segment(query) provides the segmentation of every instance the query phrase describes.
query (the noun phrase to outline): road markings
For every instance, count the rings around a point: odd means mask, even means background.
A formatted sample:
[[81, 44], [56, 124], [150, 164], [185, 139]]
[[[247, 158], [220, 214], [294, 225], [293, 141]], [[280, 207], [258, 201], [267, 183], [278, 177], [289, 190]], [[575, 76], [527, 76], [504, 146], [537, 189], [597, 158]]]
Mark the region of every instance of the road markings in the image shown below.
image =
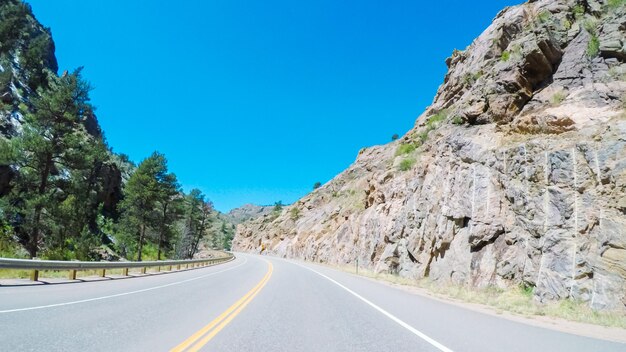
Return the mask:
[[249, 304], [268, 282], [273, 272], [273, 266], [268, 260], [268, 271], [259, 283], [241, 298], [216, 318], [207, 325], [201, 329], [177, 346], [173, 348], [170, 352], [192, 351], [198, 351], [215, 336], [227, 325]]
[[406, 329], [415, 335], [426, 341], [438, 349], [443, 352], [453, 352], [453, 351], [440, 343], [436, 341], [420, 331], [416, 329], [370, 301], [340, 283], [329, 277], [315, 270], [301, 264], [289, 261], [294, 264], [313, 272], [335, 284], [359, 299], [384, 315], [390, 319]]
[[5, 310], [0, 310], [0, 314], [43, 309], [77, 304], [107, 299], [140, 293], [159, 289], [177, 285], [201, 279], [235, 269], [247, 263], [247, 258], [244, 257], [244, 261], [236, 266], [219, 271], [197, 277], [162, 285], [152, 287], [144, 289], [132, 291], [116, 294], [81, 300], [67, 302], [47, 305], [30, 307]]

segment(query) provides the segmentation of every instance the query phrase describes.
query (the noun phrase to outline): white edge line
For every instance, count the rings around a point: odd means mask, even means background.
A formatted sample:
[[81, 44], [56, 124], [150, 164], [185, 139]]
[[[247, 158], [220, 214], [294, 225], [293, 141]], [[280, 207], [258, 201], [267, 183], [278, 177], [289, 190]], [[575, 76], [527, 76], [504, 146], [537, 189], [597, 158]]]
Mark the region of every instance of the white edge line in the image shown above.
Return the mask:
[[384, 315], [390, 319], [419, 337], [429, 343], [443, 352], [454, 352], [445, 346], [426, 335], [393, 315], [345, 286], [331, 278], [315, 270], [301, 264], [294, 262], [290, 262], [315, 273], [321, 276], [345, 290], [359, 299]]
[[43, 309], [64, 306], [77, 304], [107, 299], [140, 293], [177, 285], [201, 279], [235, 269], [247, 263], [247, 258], [244, 257], [244, 261], [238, 265], [223, 270], [200, 276], [184, 280], [162, 285], [152, 287], [144, 289], [126, 292], [110, 295], [75, 301], [47, 305], [4, 310], [0, 310], [0, 314]]

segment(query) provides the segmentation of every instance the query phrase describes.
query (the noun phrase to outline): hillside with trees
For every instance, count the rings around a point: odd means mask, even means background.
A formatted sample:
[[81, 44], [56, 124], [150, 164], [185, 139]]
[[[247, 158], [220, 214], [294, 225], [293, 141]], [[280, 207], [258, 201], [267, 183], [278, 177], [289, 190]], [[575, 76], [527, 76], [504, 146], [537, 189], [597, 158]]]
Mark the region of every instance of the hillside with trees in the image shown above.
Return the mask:
[[234, 230], [232, 224], [213, 208], [211, 201], [198, 189], [184, 193], [175, 174], [168, 169], [166, 156], [156, 151], [136, 166], [125, 155], [113, 153], [98, 123], [90, 97], [91, 86], [83, 76], [80, 68], [59, 75], [50, 31], [37, 22], [29, 5], [17, 0], [10, 0], [0, 3], [0, 256], [68, 260], [72, 259], [87, 260], [118, 259], [139, 260], [194, 257], [203, 243], [215, 249], [229, 248]]

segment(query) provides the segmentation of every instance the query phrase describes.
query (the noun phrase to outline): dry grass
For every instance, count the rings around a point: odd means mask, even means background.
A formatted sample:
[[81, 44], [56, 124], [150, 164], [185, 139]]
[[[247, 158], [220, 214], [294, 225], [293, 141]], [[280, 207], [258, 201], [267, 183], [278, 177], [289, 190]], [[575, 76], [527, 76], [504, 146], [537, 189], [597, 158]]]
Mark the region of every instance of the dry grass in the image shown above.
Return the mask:
[[[404, 286], [423, 288], [425, 293], [440, 298], [456, 300], [468, 303], [480, 304], [494, 308], [497, 313], [507, 312], [527, 317], [540, 316], [553, 317], [578, 322], [626, 329], [626, 316], [623, 312], [605, 311], [594, 311], [584, 303], [571, 300], [565, 300], [543, 304], [536, 301], [533, 297], [532, 290], [521, 287], [515, 287], [507, 289], [502, 289], [494, 287], [474, 288], [460, 285], [436, 283], [428, 279], [413, 279], [401, 277], [396, 275], [376, 273], [359, 268], [359, 275]], [[355, 266], [343, 266], [334, 267], [346, 272], [355, 274]]]

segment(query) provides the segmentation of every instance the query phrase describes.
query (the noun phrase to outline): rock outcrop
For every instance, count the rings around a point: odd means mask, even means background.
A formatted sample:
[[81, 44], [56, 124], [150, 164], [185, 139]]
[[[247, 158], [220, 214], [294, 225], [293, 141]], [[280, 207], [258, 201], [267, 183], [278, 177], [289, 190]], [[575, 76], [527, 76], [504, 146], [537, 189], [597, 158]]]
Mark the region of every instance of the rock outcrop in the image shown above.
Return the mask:
[[538, 0], [502, 10], [490, 25], [465, 51], [455, 51], [446, 62], [449, 69], [432, 105], [418, 118], [415, 127], [398, 141], [361, 150], [355, 163], [328, 183], [282, 211], [281, 216], [260, 218], [239, 224], [233, 246], [239, 251], [259, 251], [261, 246], [274, 255], [340, 264], [356, 261], [376, 271], [482, 287], [490, 285], [509, 287], [522, 284], [534, 287], [535, 297], [541, 301], [570, 298], [587, 302], [594, 308], [626, 309], [626, 5], [590, 0]]
[[23, 121], [23, 113], [24, 107], [30, 104], [30, 98], [34, 95], [37, 88], [46, 84], [48, 74], [57, 74], [58, 66], [55, 54], [55, 45], [49, 30], [39, 23], [35, 18], [29, 5], [20, 1], [8, 0], [0, 3], [0, 103], [0, 136], [10, 137], [20, 132]]
[[231, 210], [225, 215], [229, 218], [230, 222], [234, 224], [238, 224], [243, 222], [265, 216], [271, 215], [274, 208], [274, 206], [262, 206], [251, 204], [246, 204], [242, 206]]

